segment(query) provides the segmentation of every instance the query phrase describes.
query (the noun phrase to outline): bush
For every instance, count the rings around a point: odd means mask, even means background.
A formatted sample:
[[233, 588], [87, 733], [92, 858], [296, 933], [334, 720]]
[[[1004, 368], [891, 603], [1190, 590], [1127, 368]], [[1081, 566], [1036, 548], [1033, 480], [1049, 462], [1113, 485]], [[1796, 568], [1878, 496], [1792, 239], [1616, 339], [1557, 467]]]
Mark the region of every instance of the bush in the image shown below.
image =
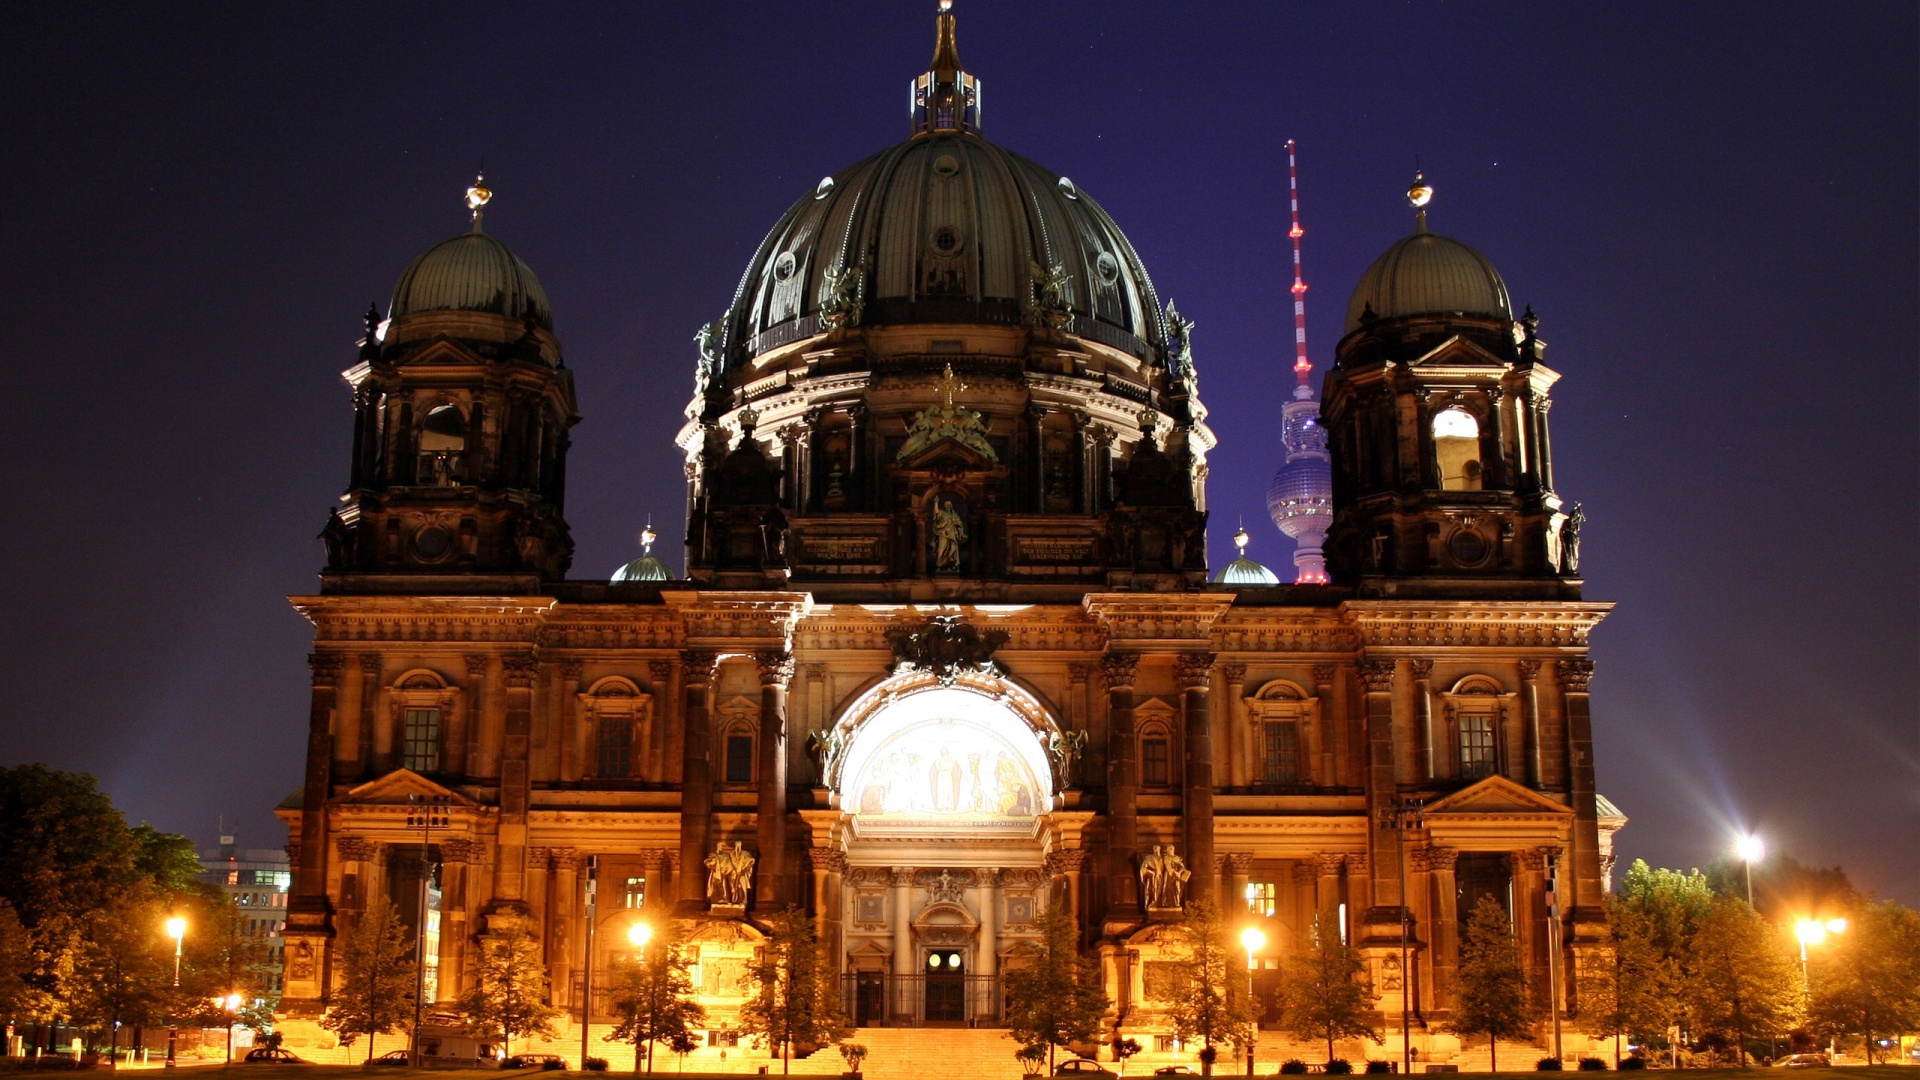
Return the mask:
[[565, 1064], [563, 1060], [555, 1059], [550, 1059], [542, 1062], [541, 1067], [543, 1071], [565, 1070]]
[[607, 1059], [599, 1057], [592, 1057], [590, 1056], [584, 1059], [583, 1067], [585, 1071], [593, 1071], [604, 1072], [609, 1070], [609, 1063]]
[[1647, 1060], [1642, 1057], [1634, 1056], [1622, 1059], [1618, 1067], [1620, 1071], [1641, 1071], [1647, 1069]]
[[1325, 1074], [1334, 1075], [1350, 1075], [1353, 1071], [1351, 1063], [1344, 1059], [1335, 1058], [1328, 1061], [1323, 1070]]
[[504, 1069], [519, 1069], [525, 1066], [525, 1062], [519, 1055], [513, 1055], [502, 1059], [499, 1064], [499, 1068]]
[[1392, 1062], [1384, 1060], [1368, 1060], [1364, 1070], [1365, 1074], [1389, 1074], [1394, 1071]]
[[1537, 1061], [1535, 1067], [1536, 1071], [1563, 1071], [1563, 1064], [1560, 1058], [1554, 1057], [1542, 1058]]
[[1285, 1075], [1305, 1074], [1309, 1071], [1307, 1063], [1302, 1060], [1296, 1058], [1287, 1060], [1280, 1066], [1279, 1073]]
[[1583, 1057], [1579, 1059], [1578, 1067], [1580, 1071], [1607, 1071], [1608, 1067], [1607, 1063], [1602, 1059], [1594, 1057]]

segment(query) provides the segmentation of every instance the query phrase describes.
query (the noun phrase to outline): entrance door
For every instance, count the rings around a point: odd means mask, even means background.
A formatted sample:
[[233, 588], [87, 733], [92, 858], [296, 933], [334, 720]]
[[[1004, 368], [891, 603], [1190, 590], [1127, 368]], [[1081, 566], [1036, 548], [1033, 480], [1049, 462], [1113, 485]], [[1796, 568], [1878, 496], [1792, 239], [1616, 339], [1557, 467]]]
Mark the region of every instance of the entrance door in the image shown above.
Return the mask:
[[886, 1017], [885, 1001], [886, 976], [879, 972], [858, 972], [856, 980], [855, 1007], [855, 1023], [857, 1027], [880, 1026]]
[[965, 1022], [965, 984], [964, 961], [959, 951], [936, 951], [928, 953], [926, 965], [925, 1021], [929, 1023]]

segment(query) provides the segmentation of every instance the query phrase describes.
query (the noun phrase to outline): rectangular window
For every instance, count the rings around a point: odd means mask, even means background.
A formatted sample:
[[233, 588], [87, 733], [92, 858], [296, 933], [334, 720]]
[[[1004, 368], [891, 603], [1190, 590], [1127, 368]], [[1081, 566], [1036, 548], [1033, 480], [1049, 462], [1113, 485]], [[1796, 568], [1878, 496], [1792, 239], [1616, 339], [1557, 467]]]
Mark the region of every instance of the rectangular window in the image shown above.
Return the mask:
[[750, 735], [740, 734], [728, 735], [726, 742], [725, 783], [751, 783], [753, 779], [754, 738]]
[[603, 778], [628, 778], [631, 774], [632, 746], [632, 721], [625, 717], [612, 717], [599, 720], [596, 744], [596, 775]]
[[436, 708], [423, 709], [407, 709], [404, 714], [403, 767], [418, 772], [436, 772], [439, 768], [441, 711]]
[[1301, 776], [1298, 725], [1293, 722], [1265, 724], [1263, 767], [1264, 782], [1270, 784], [1292, 784], [1300, 782]]
[[1463, 716], [1459, 722], [1460, 778], [1477, 780], [1495, 775], [1497, 768], [1493, 723], [1491, 716]]
[[1151, 737], [1141, 740], [1141, 784], [1148, 786], [1165, 786], [1169, 784], [1169, 741], [1163, 737]]
[[1277, 885], [1272, 882], [1255, 882], [1247, 883], [1245, 894], [1248, 912], [1255, 916], [1271, 917], [1275, 914], [1277, 903]]
[[628, 909], [638, 909], [644, 907], [646, 890], [646, 878], [642, 876], [629, 876], [624, 879], [623, 892], [623, 906]]

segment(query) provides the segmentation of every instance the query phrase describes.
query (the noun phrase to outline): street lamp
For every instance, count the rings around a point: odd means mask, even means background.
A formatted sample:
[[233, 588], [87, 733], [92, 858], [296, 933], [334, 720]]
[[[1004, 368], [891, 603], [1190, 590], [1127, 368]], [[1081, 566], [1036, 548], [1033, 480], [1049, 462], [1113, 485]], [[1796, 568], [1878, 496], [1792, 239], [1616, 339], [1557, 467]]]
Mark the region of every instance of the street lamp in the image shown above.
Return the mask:
[[[653, 935], [652, 927], [644, 922], [636, 922], [628, 928], [627, 937], [629, 942], [640, 950], [639, 963], [644, 967], [646, 960], [646, 947]], [[651, 1042], [643, 1043], [636, 1038], [635, 1045], [636, 1057], [634, 1071], [639, 1073], [642, 1056], [647, 1060], [647, 1073], [651, 1075]], [[650, 991], [645, 1004], [650, 1013], [657, 1001]], [[647, 1026], [652, 1026], [653, 1017], [649, 1014]]]
[[1803, 978], [1803, 990], [1807, 1009], [1811, 1012], [1811, 989], [1808, 962], [1807, 945], [1812, 944], [1817, 945], [1823, 942], [1828, 935], [1846, 931], [1848, 924], [1844, 917], [1824, 921], [1805, 919], [1799, 920], [1796, 925], [1796, 934], [1799, 944], [1799, 954]]
[[1410, 961], [1411, 911], [1407, 901], [1407, 879], [1405, 845], [1406, 833], [1424, 828], [1423, 800], [1403, 799], [1380, 806], [1375, 813], [1378, 826], [1395, 834], [1398, 865], [1399, 917], [1401, 936], [1401, 989], [1402, 1005], [1403, 1073], [1411, 1075], [1412, 1055], [1410, 1032], [1412, 1013], [1413, 985]]
[[432, 830], [447, 828], [449, 824], [448, 797], [409, 795], [406, 826], [421, 831], [420, 876], [416, 922], [416, 980], [415, 1013], [410, 1037], [409, 1060], [411, 1066], [417, 1068], [423, 1064], [420, 1053], [420, 1030], [424, 1005], [425, 947], [429, 917], [428, 908], [428, 887], [431, 870], [429, 859], [430, 834]]
[[1752, 865], [1764, 858], [1765, 846], [1760, 837], [1749, 833], [1736, 838], [1735, 850], [1745, 867], [1746, 898], [1749, 906], [1753, 906]]
[[635, 922], [628, 931], [628, 940], [634, 945], [641, 948], [643, 958], [645, 946], [650, 942], [653, 932], [651, 926], [644, 922]]
[[167, 919], [164, 924], [165, 933], [175, 941], [174, 965], [172, 978], [173, 1002], [169, 1010], [169, 1028], [165, 1068], [176, 1068], [178, 989], [180, 985], [180, 975], [183, 941], [187, 923], [183, 917], [174, 916]]
[[1250, 926], [1242, 932], [1240, 940], [1247, 954], [1247, 972], [1248, 1006], [1250, 1018], [1250, 1031], [1247, 1043], [1247, 1074], [1251, 1077], [1255, 1070], [1255, 1044], [1258, 1028], [1258, 1012], [1254, 1004], [1254, 973], [1255, 953], [1266, 945], [1266, 935], [1256, 927]]
[[238, 992], [230, 994], [219, 1000], [228, 1015], [226, 1046], [226, 1064], [232, 1064], [233, 1028], [237, 1012], [244, 1000]]

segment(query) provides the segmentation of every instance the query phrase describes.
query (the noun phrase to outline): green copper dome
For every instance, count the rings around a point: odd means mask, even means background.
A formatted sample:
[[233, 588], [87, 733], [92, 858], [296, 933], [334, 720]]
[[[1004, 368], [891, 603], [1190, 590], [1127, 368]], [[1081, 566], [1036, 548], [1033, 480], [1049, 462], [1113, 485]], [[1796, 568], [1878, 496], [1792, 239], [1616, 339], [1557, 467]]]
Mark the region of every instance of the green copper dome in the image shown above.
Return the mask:
[[1360, 329], [1363, 315], [1370, 307], [1374, 316], [1384, 319], [1411, 315], [1457, 313], [1511, 321], [1512, 313], [1508, 291], [1499, 273], [1483, 255], [1459, 241], [1428, 232], [1423, 229], [1395, 243], [1366, 270], [1351, 297], [1346, 317], [1346, 333]]
[[554, 324], [547, 295], [530, 267], [503, 243], [478, 229], [441, 242], [414, 260], [403, 273], [393, 295], [389, 315], [393, 319], [417, 313], [436, 311], [466, 311], [490, 313], [521, 322], [530, 317], [542, 328], [551, 330]]

